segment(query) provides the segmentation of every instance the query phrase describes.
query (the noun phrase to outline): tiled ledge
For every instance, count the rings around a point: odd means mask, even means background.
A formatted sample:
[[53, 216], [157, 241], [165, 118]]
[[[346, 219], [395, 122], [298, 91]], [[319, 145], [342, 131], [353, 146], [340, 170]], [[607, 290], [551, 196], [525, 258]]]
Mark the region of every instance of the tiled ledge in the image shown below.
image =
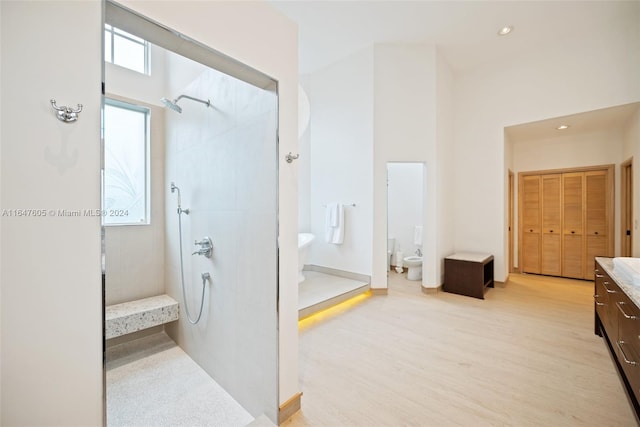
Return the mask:
[[106, 339], [113, 338], [177, 320], [179, 316], [179, 309], [178, 302], [166, 294], [157, 296], [133, 301], [109, 306], [106, 307], [105, 322], [105, 331]]

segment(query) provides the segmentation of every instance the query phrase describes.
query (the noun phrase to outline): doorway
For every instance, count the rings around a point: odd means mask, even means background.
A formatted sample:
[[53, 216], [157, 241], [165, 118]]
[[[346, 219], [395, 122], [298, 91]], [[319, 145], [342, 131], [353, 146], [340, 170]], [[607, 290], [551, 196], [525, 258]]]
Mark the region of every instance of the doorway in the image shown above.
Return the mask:
[[[278, 416], [278, 193], [278, 95], [276, 82], [258, 72], [116, 4], [107, 1], [105, 17], [105, 71], [103, 165], [103, 211], [128, 212], [127, 217], [103, 218], [104, 265], [106, 425], [178, 424], [188, 416], [196, 424], [245, 424], [264, 414], [275, 423]], [[133, 147], [133, 133], [141, 136], [135, 156], [120, 146]], [[141, 52], [140, 61], [123, 60], [125, 52]], [[135, 325], [130, 329], [118, 328], [118, 324]], [[259, 378], [262, 387], [254, 387]]]
[[388, 162], [387, 167], [387, 267], [388, 275], [394, 273], [400, 275], [409, 280], [422, 284], [424, 265], [424, 230], [423, 226], [424, 216], [424, 196], [425, 164], [420, 162]]

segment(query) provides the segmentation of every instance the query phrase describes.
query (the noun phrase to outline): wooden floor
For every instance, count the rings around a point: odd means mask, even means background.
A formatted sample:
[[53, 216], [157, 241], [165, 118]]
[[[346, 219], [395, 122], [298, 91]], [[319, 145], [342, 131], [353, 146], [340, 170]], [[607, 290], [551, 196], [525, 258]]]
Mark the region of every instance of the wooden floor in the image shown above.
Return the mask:
[[421, 293], [419, 283], [407, 281], [392, 272], [388, 296], [371, 296], [350, 307], [304, 322], [300, 332], [300, 366], [302, 409], [284, 425], [293, 426], [636, 426], [636, 422], [604, 342], [593, 333], [593, 283], [531, 275], [513, 275], [505, 288], [488, 289], [485, 301], [444, 292], [428, 295]]

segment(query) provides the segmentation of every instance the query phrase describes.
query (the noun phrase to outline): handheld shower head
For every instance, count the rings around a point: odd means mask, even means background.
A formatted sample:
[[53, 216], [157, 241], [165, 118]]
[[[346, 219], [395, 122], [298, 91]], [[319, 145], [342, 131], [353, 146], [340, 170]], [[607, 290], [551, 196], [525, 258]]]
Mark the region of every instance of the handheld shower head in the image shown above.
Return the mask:
[[177, 212], [179, 215], [183, 213], [187, 214], [187, 216], [190, 212], [190, 209], [182, 209], [181, 204], [181, 197], [180, 190], [178, 186], [176, 186], [174, 182], [171, 182], [170, 188], [172, 193], [175, 193], [177, 190]]
[[175, 193], [177, 190], [177, 203], [178, 211], [180, 214], [181, 208], [181, 198], [180, 191], [179, 187], [176, 186], [174, 182], [171, 182], [171, 186], [170, 188], [172, 193]]

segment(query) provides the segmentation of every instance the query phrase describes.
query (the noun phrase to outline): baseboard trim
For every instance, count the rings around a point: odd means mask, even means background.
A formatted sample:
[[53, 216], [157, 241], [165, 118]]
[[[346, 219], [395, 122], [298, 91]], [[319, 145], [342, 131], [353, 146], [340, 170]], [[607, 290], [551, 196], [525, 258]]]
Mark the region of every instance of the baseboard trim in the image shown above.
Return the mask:
[[367, 275], [345, 271], [326, 267], [314, 265], [305, 265], [302, 271], [313, 271], [317, 272], [336, 276], [344, 278], [349, 279], [360, 281], [370, 284], [371, 282], [371, 277]]
[[301, 409], [301, 402], [302, 392], [298, 392], [284, 403], [279, 406], [278, 417], [278, 425], [282, 425], [286, 421], [298, 411]]
[[388, 295], [388, 288], [370, 288], [372, 295], [377, 296], [383, 295]]
[[509, 279], [509, 277], [507, 277], [504, 282], [494, 280], [494, 285], [495, 287], [504, 288], [507, 286]]
[[421, 286], [421, 289], [423, 293], [428, 295], [437, 294], [438, 292], [442, 292], [442, 285], [438, 285], [437, 287], [427, 287]]

